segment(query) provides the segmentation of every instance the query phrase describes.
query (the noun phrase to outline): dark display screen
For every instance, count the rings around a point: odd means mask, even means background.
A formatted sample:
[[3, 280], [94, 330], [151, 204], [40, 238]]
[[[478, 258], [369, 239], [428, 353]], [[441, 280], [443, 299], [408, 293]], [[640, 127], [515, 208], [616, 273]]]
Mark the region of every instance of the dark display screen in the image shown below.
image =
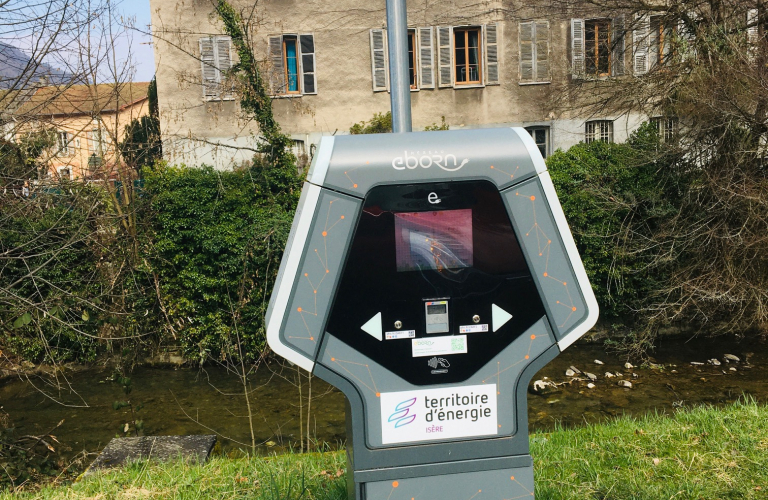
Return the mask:
[[430, 314], [445, 314], [446, 312], [446, 305], [442, 304], [440, 305], [428, 305], [427, 308], [427, 313]]
[[471, 209], [439, 211], [395, 213], [394, 220], [397, 272], [430, 269], [434, 270], [467, 268], [473, 266], [473, 234]]

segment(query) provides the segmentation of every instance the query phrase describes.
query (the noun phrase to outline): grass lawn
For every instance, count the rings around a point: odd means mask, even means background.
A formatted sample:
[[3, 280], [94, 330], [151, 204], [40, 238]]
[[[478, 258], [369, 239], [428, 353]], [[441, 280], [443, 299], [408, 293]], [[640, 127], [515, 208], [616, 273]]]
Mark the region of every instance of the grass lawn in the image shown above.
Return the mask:
[[[678, 411], [673, 417], [652, 415], [642, 418], [621, 418], [604, 424], [531, 435], [531, 451], [535, 461], [536, 499], [591, 500], [661, 500], [768, 499], [768, 406], [749, 401], [734, 404], [724, 408], [697, 408]], [[346, 498], [345, 457], [343, 451], [305, 455], [289, 454], [264, 458], [234, 459], [216, 458], [201, 466], [181, 463], [154, 464], [143, 462], [134, 464], [124, 469], [94, 474], [71, 485], [51, 485], [35, 490], [0, 493], [0, 500], [117, 500], [160, 499], [232, 499], [245, 498], [279, 500], [313, 499], [329, 500]]]

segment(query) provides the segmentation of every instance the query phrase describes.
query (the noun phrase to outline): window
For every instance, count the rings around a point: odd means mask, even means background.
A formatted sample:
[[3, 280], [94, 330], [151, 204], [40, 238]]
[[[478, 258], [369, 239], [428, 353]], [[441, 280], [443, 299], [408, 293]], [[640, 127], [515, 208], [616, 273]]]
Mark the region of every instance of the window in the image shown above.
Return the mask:
[[571, 19], [571, 46], [572, 68], [574, 78], [594, 77], [620, 76], [624, 74], [625, 43], [625, 30], [624, 15], [611, 19]]
[[88, 146], [90, 155], [103, 156], [104, 154], [104, 142], [103, 138], [104, 136], [103, 132], [101, 128], [95, 128], [87, 132]]
[[[433, 61], [434, 45], [432, 27], [408, 29], [408, 55], [410, 88], [414, 90], [434, 88], [434, 72]], [[386, 29], [371, 29], [370, 34], [373, 92], [387, 91], [389, 87], [388, 44]]]
[[296, 95], [317, 94], [317, 87], [315, 69], [315, 57], [314, 34], [285, 34], [269, 37], [269, 55], [271, 66], [269, 73], [271, 87], [273, 95]]
[[550, 79], [549, 62], [548, 58], [549, 52], [549, 25], [548, 21], [532, 21], [519, 24], [519, 35], [520, 83], [548, 83]]
[[613, 142], [613, 122], [610, 120], [595, 120], [593, 121], [586, 122], [585, 129], [585, 142], [590, 143], [596, 141], [609, 142], [609, 143]]
[[57, 172], [60, 180], [72, 180], [71, 173], [71, 171], [69, 167], [58, 167]]
[[654, 16], [650, 18], [650, 57], [650, 67], [657, 65], [661, 66], [667, 64], [671, 55], [672, 45], [671, 43], [674, 35], [674, 32], [668, 21], [661, 16]]
[[408, 42], [408, 54], [409, 76], [409, 80], [410, 88], [413, 89], [419, 88], [417, 86], [416, 70], [415, 41], [416, 34], [414, 29], [409, 29], [407, 34]]
[[457, 85], [466, 84], [479, 84], [481, 67], [480, 64], [480, 28], [454, 28], [454, 48], [455, 82]]
[[651, 117], [651, 123], [655, 125], [660, 140], [665, 143], [670, 143], [674, 141], [678, 133], [679, 120], [675, 117]]
[[58, 155], [63, 156], [70, 156], [73, 152], [70, 143], [71, 139], [68, 132], [64, 131], [59, 131], [57, 134]]
[[489, 24], [477, 27], [437, 27], [438, 62], [439, 64], [438, 81], [438, 87], [452, 87], [457, 88], [499, 84], [497, 24]]
[[526, 129], [530, 134], [537, 146], [542, 155], [543, 158], [547, 158], [549, 147], [549, 127], [526, 127]]
[[199, 39], [203, 94], [205, 100], [233, 100], [232, 86], [226, 84], [226, 74], [230, 70], [232, 65], [231, 56], [231, 39], [227, 36], [213, 36]]
[[585, 55], [586, 73], [590, 75], [605, 76], [610, 75], [611, 53], [611, 29], [609, 20], [592, 20], [585, 23]]

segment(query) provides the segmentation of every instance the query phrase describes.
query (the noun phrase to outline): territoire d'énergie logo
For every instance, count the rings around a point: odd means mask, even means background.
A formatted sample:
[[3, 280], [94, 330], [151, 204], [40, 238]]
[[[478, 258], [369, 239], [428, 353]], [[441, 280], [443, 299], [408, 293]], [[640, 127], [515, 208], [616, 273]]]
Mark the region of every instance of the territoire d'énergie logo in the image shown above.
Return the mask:
[[416, 402], [416, 397], [403, 401], [395, 406], [395, 412], [390, 415], [387, 422], [395, 422], [394, 428], [398, 428], [411, 423], [416, 419], [416, 414], [410, 409]]

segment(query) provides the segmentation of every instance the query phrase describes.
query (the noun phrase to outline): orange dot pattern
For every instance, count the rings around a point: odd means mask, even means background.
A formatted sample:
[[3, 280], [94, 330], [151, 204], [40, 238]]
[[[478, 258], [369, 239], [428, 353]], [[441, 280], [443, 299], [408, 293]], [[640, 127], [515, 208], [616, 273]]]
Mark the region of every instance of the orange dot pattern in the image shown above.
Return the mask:
[[[295, 308], [302, 320], [306, 334], [285, 335], [287, 339], [294, 341], [306, 341], [316, 345], [315, 335], [319, 332], [319, 327], [310, 328], [310, 323], [318, 318], [318, 306], [317, 299], [319, 291], [329, 293], [323, 285], [330, 273], [328, 247], [327, 242], [334, 228], [346, 218], [343, 214], [331, 220], [334, 210], [334, 204], [339, 199], [332, 199], [328, 201], [326, 216], [323, 227], [316, 226], [315, 231], [322, 235], [322, 246], [318, 248], [313, 248], [309, 250], [315, 254], [321, 265], [321, 269], [318, 276], [313, 272], [303, 272], [303, 278], [297, 286], [310, 286], [315, 303], [309, 305], [303, 304]], [[311, 237], [308, 241], [315, 241]]]
[[[536, 239], [536, 245], [528, 245], [529, 251], [533, 258], [539, 258], [539, 269], [543, 267], [543, 272], [539, 275], [548, 280], [553, 280], [561, 285], [559, 297], [555, 302], [559, 311], [568, 312], [558, 326], [562, 329], [566, 326], [571, 318], [579, 310], [574, 300], [568, 282], [563, 280], [558, 277], [551, 274], [549, 267], [553, 241], [551, 237], [540, 225], [537, 216], [537, 206], [542, 213], [547, 213], [542, 201], [533, 195], [525, 195], [517, 191], [514, 196], [527, 201], [533, 217], [533, 224], [523, 236], [529, 239]], [[564, 316], [553, 309], [553, 313], [558, 315], [558, 318]], [[543, 261], [543, 266], [541, 266], [541, 261]]]

